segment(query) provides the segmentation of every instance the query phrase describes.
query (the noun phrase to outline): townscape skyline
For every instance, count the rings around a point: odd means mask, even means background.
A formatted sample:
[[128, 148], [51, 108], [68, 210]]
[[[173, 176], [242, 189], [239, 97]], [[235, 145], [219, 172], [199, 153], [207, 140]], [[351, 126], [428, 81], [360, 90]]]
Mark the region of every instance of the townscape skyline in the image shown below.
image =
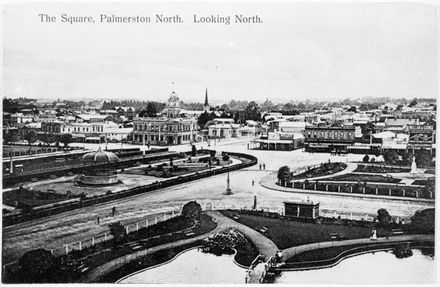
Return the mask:
[[[212, 103], [231, 99], [263, 101], [267, 98], [273, 101], [336, 99], [369, 97], [414, 98], [432, 98], [438, 95], [437, 39], [438, 35], [435, 5], [403, 3], [381, 4], [306, 4], [292, 3], [276, 4], [180, 5], [167, 4], [99, 5], [95, 4], [77, 5], [64, 3], [45, 5], [5, 5], [4, 62], [4, 96], [11, 97], [47, 98], [51, 99], [88, 98], [116, 99], [121, 98], [145, 99], [153, 101], [166, 101], [171, 89], [171, 81], [176, 82], [176, 92], [187, 101], [198, 101], [203, 95], [205, 87], [209, 88]], [[42, 11], [51, 15], [90, 15], [98, 18], [100, 13], [127, 15], [164, 13], [171, 15], [179, 14], [185, 22], [181, 24], [93, 24], [41, 23], [38, 16]], [[258, 13], [264, 23], [254, 24], [191, 24], [192, 15], [230, 15], [238, 13], [253, 15]]]

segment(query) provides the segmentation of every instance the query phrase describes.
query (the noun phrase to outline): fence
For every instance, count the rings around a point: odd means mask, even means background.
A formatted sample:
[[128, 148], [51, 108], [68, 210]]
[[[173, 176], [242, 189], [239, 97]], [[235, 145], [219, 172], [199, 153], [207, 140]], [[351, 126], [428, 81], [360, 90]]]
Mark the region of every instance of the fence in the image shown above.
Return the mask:
[[[253, 209], [253, 206], [244, 204], [231, 203], [227, 203], [220, 201], [215, 202], [215, 201], [206, 200], [204, 201], [198, 201], [203, 211], [222, 210], [235, 210], [258, 211], [270, 213], [275, 213], [284, 216], [284, 207], [280, 206], [274, 206], [260, 205]], [[112, 239], [110, 232], [106, 232], [83, 240], [64, 244], [61, 246], [50, 249], [51, 253], [55, 256], [59, 256], [70, 253], [74, 250], [80, 250]], [[141, 220], [124, 225], [127, 234], [131, 232], [137, 231], [142, 228], [152, 226], [158, 223], [175, 217], [180, 215], [183, 205], [178, 206], [180, 207], [174, 207], [169, 211], [151, 216], [146, 217]], [[320, 210], [320, 215], [324, 217], [329, 217], [353, 220], [359, 220], [373, 222], [377, 215], [369, 213], [343, 212], [332, 210], [324, 210]], [[402, 219], [406, 222], [410, 222], [409, 218], [392, 217], [396, 222], [400, 222]], [[17, 261], [2, 265], [4, 269], [16, 264], [17, 264]]]
[[[3, 225], [6, 226], [16, 224], [22, 222], [56, 214], [76, 209], [127, 197], [179, 184], [211, 176], [228, 172], [255, 165], [257, 161], [256, 157], [250, 155], [238, 153], [227, 153], [232, 156], [243, 158], [248, 160], [235, 165], [225, 166], [188, 174], [156, 182], [150, 184], [129, 189], [115, 193], [102, 195], [95, 198], [88, 198], [74, 203], [66, 204], [45, 209], [31, 211], [29, 214], [19, 214], [3, 215]], [[167, 153], [156, 156], [155, 158], [161, 156], [169, 158], [170, 154]], [[200, 150], [199, 153], [206, 153], [206, 150]], [[151, 161], [152, 157], [147, 159]]]
[[[70, 253], [75, 250], [81, 250], [88, 247], [111, 240], [113, 237], [110, 232], [106, 232], [87, 239], [65, 244], [56, 248], [52, 248], [50, 251], [55, 256], [59, 256]], [[171, 210], [171, 211], [160, 214], [155, 215], [154, 217], [150, 216], [146, 217], [139, 221], [130, 223], [125, 225], [124, 226], [126, 234], [136, 231], [142, 228], [146, 228], [175, 217], [180, 215], [180, 209]]]
[[433, 191], [425, 190], [423, 186], [406, 186], [393, 183], [388, 184], [384, 183], [378, 183], [370, 182], [366, 185], [353, 182], [335, 182], [322, 180], [324, 181], [317, 181], [309, 182], [305, 181], [299, 182], [285, 182], [284, 186], [287, 187], [308, 190], [313, 190], [329, 192], [360, 194], [367, 194], [379, 196], [390, 196], [412, 198], [434, 199], [435, 195]]

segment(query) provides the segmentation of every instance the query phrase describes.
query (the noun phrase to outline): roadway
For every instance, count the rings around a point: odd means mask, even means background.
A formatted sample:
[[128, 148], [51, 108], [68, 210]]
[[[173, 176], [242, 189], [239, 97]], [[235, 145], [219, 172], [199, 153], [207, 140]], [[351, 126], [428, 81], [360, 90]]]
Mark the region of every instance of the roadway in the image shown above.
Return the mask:
[[[271, 176], [280, 166], [288, 164], [292, 169], [329, 161], [336, 161], [361, 160], [364, 155], [333, 156], [323, 153], [308, 154], [299, 150], [289, 152], [277, 151], [247, 150], [246, 141], [236, 143], [225, 141], [210, 147], [219, 151], [243, 152], [256, 155], [260, 162], [265, 164], [266, 170], [260, 170], [259, 165], [230, 173], [232, 195], [225, 195], [226, 181], [226, 174], [222, 174], [127, 198], [122, 199], [116, 202], [109, 202], [3, 228], [3, 262], [7, 263], [16, 260], [27, 251], [37, 248], [53, 249], [62, 247], [63, 244], [70, 243], [90, 238], [108, 231], [107, 224], [96, 225], [96, 216], [103, 218], [110, 213], [113, 206], [117, 207], [119, 215], [111, 219], [115, 221], [119, 220], [125, 224], [138, 221], [155, 214], [173, 210], [181, 207], [190, 200], [196, 200], [201, 203], [213, 202], [217, 205], [221, 203], [230, 205], [239, 204], [253, 206], [253, 196], [257, 196], [258, 206], [270, 206], [282, 208], [284, 200], [308, 200], [319, 201], [322, 209], [328, 213], [345, 212], [366, 213], [374, 215], [379, 208], [386, 208], [392, 216], [410, 217], [415, 211], [433, 206], [433, 204], [425, 203], [368, 198], [348, 198], [339, 196], [276, 191], [264, 187], [258, 183], [266, 176]], [[181, 152], [183, 148], [190, 149], [190, 146], [179, 146], [174, 149]], [[252, 187], [252, 180], [256, 182]]]

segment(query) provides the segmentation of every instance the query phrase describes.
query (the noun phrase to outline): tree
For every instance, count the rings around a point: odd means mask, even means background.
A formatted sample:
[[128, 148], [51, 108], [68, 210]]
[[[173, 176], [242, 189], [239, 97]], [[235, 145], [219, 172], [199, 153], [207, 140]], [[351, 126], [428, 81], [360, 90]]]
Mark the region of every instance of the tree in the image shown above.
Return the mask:
[[148, 117], [156, 117], [157, 115], [157, 108], [152, 102], [148, 102], [146, 109], [146, 113]]
[[274, 107], [274, 105], [270, 100], [266, 99], [265, 102], [262, 103], [261, 108], [264, 111], [270, 112]]
[[391, 216], [390, 215], [386, 209], [382, 208], [377, 211], [377, 219], [380, 225], [383, 226], [387, 226], [392, 220]]
[[225, 162], [229, 161], [229, 157], [230, 158], [228, 154], [226, 153], [224, 153], [222, 157], [223, 161], [227, 161]]
[[413, 232], [430, 234], [434, 233], [435, 229], [435, 209], [433, 208], [431, 209], [427, 209], [420, 211], [416, 211], [413, 217], [411, 217], [411, 228]]
[[200, 127], [203, 128], [204, 128], [207, 123], [211, 120], [211, 117], [209, 113], [205, 111], [205, 112], [201, 114], [198, 118], [197, 122]]
[[14, 113], [15, 113], [19, 112], [20, 108], [20, 106], [17, 99], [3, 98], [3, 112]]
[[370, 162], [369, 161], [369, 157], [367, 153], [363, 158], [363, 162], [366, 163]]
[[411, 107], [413, 107], [417, 105], [417, 103], [418, 103], [416, 98], [414, 98], [409, 104], [408, 106]]
[[383, 152], [384, 161], [387, 163], [394, 164], [396, 164], [399, 159], [398, 153], [394, 150], [390, 150], [390, 149]]
[[429, 151], [425, 149], [421, 149], [415, 152], [415, 159], [417, 166], [421, 167], [422, 166], [430, 166], [432, 163], [432, 157]]
[[247, 120], [261, 121], [261, 116], [260, 107], [253, 101], [249, 103], [244, 110], [243, 114], [245, 122]]
[[20, 270], [20, 277], [23, 281], [23, 283], [46, 283], [55, 282], [56, 275], [54, 276], [57, 271], [57, 266], [55, 257], [49, 251], [42, 249], [35, 249], [37, 250], [32, 250], [26, 253], [20, 258], [18, 263]]
[[352, 106], [346, 111], [351, 112], [352, 112], [356, 113], [357, 111], [356, 106]]
[[195, 201], [190, 201], [183, 206], [181, 215], [186, 219], [194, 221], [199, 221], [202, 210], [201, 206]]
[[119, 222], [110, 223], [109, 226], [110, 230], [110, 234], [112, 235], [114, 240], [115, 246], [124, 242], [126, 234], [126, 231], [123, 225], [118, 221]]
[[287, 182], [289, 182], [292, 178], [290, 171], [290, 168], [287, 166], [283, 166], [279, 168], [277, 177], [279, 181], [280, 184], [283, 185]]
[[410, 165], [412, 162], [412, 156], [409, 152], [405, 152], [402, 156], [402, 163], [405, 165]]
[[63, 144], [65, 149], [66, 148], [67, 148], [69, 144], [73, 141], [73, 136], [70, 134], [63, 134], [64, 135], [61, 135], [60, 140]]
[[35, 130], [29, 130], [25, 135], [24, 139], [27, 141], [28, 141], [29, 147], [29, 151], [31, 151], [32, 143], [34, 143], [37, 139], [37, 134]]

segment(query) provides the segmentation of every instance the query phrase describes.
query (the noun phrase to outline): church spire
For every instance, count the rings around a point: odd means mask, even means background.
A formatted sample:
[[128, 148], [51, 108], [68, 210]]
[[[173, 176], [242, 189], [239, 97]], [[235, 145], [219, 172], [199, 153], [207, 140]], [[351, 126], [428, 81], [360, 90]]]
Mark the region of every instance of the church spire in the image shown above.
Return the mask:
[[203, 109], [205, 112], [209, 112], [210, 108], [208, 101], [208, 92], [206, 87], [205, 94], [205, 103], [204, 101]]
[[204, 106], [209, 106], [208, 99], [208, 94], [207, 89], [206, 87], [205, 95], [205, 99]]

